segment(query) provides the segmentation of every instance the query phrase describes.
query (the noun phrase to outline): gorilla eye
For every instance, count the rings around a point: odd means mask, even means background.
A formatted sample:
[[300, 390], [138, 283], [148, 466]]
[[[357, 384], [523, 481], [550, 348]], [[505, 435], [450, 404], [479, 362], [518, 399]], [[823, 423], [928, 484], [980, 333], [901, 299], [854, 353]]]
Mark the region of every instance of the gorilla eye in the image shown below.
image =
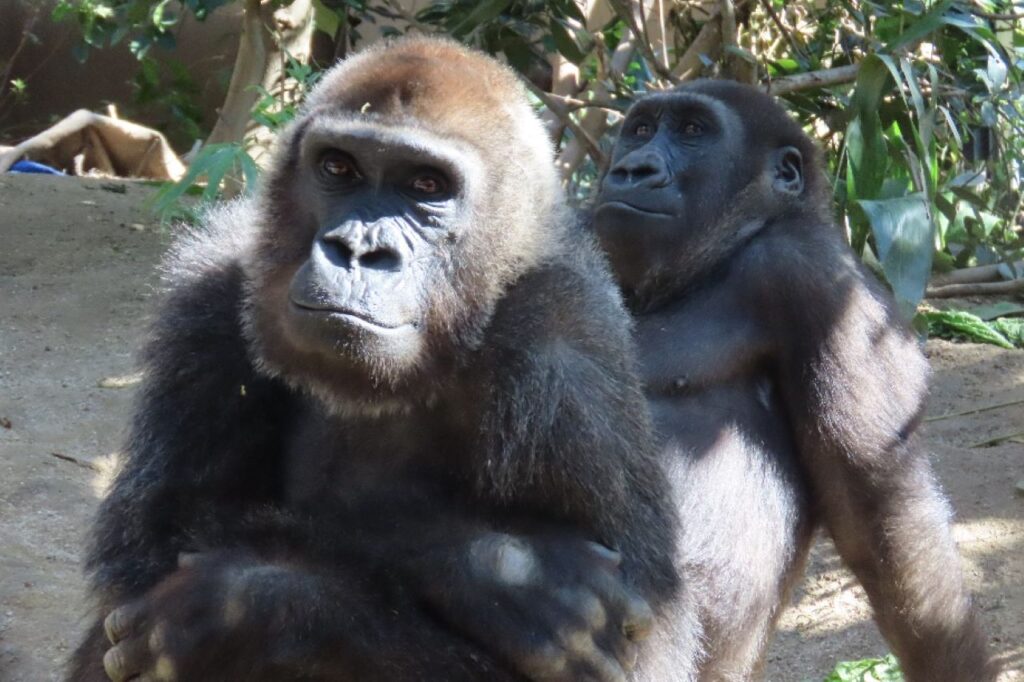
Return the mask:
[[332, 150], [324, 153], [320, 162], [320, 169], [325, 176], [335, 181], [340, 181], [343, 183], [353, 183], [361, 177], [357, 169], [353, 160], [348, 155], [336, 150]]
[[633, 129], [633, 134], [638, 137], [645, 138], [651, 137], [653, 134], [653, 126], [646, 122], [638, 122]]
[[447, 193], [448, 189], [447, 182], [441, 177], [435, 174], [427, 173], [415, 176], [411, 181], [409, 186], [415, 193], [424, 197], [432, 198], [436, 198]]
[[700, 123], [693, 121], [685, 123], [682, 130], [685, 135], [696, 136], [703, 134], [705, 128]]

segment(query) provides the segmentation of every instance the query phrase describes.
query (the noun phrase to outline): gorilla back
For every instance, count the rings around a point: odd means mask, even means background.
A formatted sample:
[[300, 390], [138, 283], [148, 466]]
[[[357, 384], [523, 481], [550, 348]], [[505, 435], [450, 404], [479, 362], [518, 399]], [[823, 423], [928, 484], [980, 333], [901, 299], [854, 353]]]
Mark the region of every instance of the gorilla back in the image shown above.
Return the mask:
[[492, 60], [447, 42], [415, 38], [356, 56], [328, 73], [280, 142], [258, 199], [212, 213], [205, 227], [179, 242], [169, 269], [169, 288], [143, 356], [146, 377], [138, 399], [123, 469], [100, 510], [88, 559], [98, 617], [73, 661], [71, 679], [459, 680], [463, 679], [620, 680], [634, 663], [639, 642], [677, 590], [672, 554], [676, 525], [634, 367], [628, 319], [596, 247], [571, 235], [544, 132], [511, 72]]

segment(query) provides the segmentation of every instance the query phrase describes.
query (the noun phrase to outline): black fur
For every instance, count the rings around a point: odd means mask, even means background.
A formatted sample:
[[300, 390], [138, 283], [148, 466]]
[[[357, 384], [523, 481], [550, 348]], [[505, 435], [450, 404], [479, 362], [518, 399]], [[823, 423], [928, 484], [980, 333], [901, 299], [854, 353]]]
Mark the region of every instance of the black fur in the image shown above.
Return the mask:
[[823, 524], [870, 597], [880, 627], [910, 680], [968, 682], [994, 679], [997, 674], [962, 577], [950, 529], [950, 511], [916, 437], [926, 398], [927, 364], [889, 295], [856, 259], [832, 218], [830, 190], [817, 150], [797, 124], [769, 97], [739, 83], [702, 81], [641, 100], [628, 115], [596, 208], [595, 226], [634, 311], [645, 388], [664, 455], [668, 457], [683, 530], [679, 540], [683, 574], [697, 609], [704, 644], [672, 679], [748, 679], [759, 670], [774, 624], [803, 568], [814, 527]]
[[[177, 680], [515, 680], [618, 680], [631, 665], [654, 610], [661, 615], [678, 590], [674, 553], [675, 522], [636, 374], [628, 318], [600, 253], [588, 240], [571, 239], [568, 213], [560, 203], [548, 153], [532, 135], [542, 132], [512, 74], [484, 57], [438, 40], [409, 40], [346, 63], [324, 80], [302, 117], [285, 136], [261, 197], [211, 214], [202, 230], [180, 241], [169, 267], [169, 288], [143, 355], [144, 378], [121, 471], [99, 512], [87, 563], [97, 604], [96, 624], [74, 656], [69, 679], [79, 682], [144, 675]], [[387, 208], [368, 231], [348, 213], [348, 188], [321, 190], [307, 176], [305, 137], [321, 123], [340, 145], [353, 138], [360, 173], [395, 173], [389, 154], [415, 155], [419, 163], [440, 163], [429, 149], [446, 134], [456, 155], [469, 148], [493, 173], [466, 179], [470, 204], [454, 224], [432, 219], [416, 226], [409, 214]], [[329, 299], [374, 315], [398, 315], [391, 301], [430, 301], [422, 316], [404, 328], [416, 340], [388, 346], [394, 335], [350, 335], [321, 347], [287, 329], [287, 283], [306, 277], [313, 305]], [[408, 276], [413, 290], [374, 300], [364, 295], [363, 283]], [[450, 94], [465, 89], [485, 101], [486, 127], [468, 101]], [[338, 250], [304, 275], [311, 246]], [[349, 129], [379, 135], [366, 154]], [[346, 258], [359, 259], [380, 249], [357, 276]], [[524, 181], [508, 157], [539, 171]], [[326, 226], [312, 220], [321, 203], [329, 207]], [[370, 198], [354, 208], [361, 217], [376, 209]], [[353, 234], [377, 241], [337, 247]], [[412, 223], [405, 241], [386, 241]], [[440, 227], [451, 229], [451, 239], [436, 239]], [[473, 189], [498, 177], [490, 192]], [[427, 142], [406, 145], [417, 134]]]

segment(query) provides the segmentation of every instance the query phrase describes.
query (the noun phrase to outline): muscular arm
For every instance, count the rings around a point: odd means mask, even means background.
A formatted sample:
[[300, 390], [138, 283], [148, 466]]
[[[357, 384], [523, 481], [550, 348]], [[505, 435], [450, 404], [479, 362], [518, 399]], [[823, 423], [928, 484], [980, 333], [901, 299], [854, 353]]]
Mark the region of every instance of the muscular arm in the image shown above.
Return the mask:
[[959, 567], [960, 561], [951, 533], [951, 513], [916, 434], [925, 409], [928, 367], [915, 339], [900, 319], [891, 298], [857, 262], [835, 233], [823, 226], [821, 235], [778, 244], [772, 256], [773, 287], [763, 287], [760, 305], [775, 336], [782, 394], [792, 420], [802, 463], [810, 475], [815, 500], [841, 556], [862, 583], [874, 608], [879, 625], [911, 680], [990, 680], [996, 676]]
[[595, 534], [595, 539], [622, 551], [625, 573], [655, 607], [673, 596], [679, 584], [673, 564], [677, 518], [670, 502], [663, 464], [656, 459], [649, 416], [638, 380], [630, 325], [613, 286], [588, 243], [581, 243], [574, 254], [581, 260], [538, 269], [521, 280], [497, 311], [487, 347], [491, 355], [479, 363], [495, 372], [473, 384], [490, 389], [478, 401], [484, 411], [480, 449], [485, 455], [480, 483], [484, 498], [506, 500], [525, 509], [536, 509], [550, 519], [552, 515]]

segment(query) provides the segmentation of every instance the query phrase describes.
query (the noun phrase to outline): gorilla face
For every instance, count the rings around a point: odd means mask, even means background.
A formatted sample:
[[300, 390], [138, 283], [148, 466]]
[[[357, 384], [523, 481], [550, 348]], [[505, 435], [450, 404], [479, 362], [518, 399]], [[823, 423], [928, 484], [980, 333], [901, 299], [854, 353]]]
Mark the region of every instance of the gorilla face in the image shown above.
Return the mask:
[[426, 140], [423, 133], [323, 117], [304, 132], [298, 163], [304, 202], [310, 208], [315, 227], [308, 256], [289, 281], [285, 323], [288, 336], [297, 348], [367, 365], [386, 363], [396, 368], [414, 363], [422, 350], [433, 293], [446, 286], [468, 201], [470, 177], [465, 171], [474, 165], [471, 155], [439, 140]]
[[650, 306], [669, 290], [680, 287], [727, 258], [731, 251], [804, 195], [803, 157], [813, 153], [799, 127], [764, 95], [751, 95], [749, 88], [725, 81], [696, 81], [671, 92], [652, 95], [638, 102], [627, 115], [598, 199], [594, 223], [599, 238], [632, 305]]
[[560, 238], [550, 225], [561, 225], [563, 207], [544, 131], [524, 99], [507, 97], [521, 88], [515, 76], [499, 65], [470, 58], [463, 50], [439, 41], [411, 42], [401, 50], [371, 50], [335, 66], [306, 103], [302, 114], [280, 140], [264, 184], [252, 253], [244, 265], [247, 291], [243, 322], [252, 353], [264, 370], [322, 398], [327, 407], [346, 413], [386, 414], [435, 400], [440, 385], [453, 378], [482, 340], [496, 306], [512, 283], [547, 254]]
[[603, 181], [595, 216], [595, 227], [603, 247], [610, 257], [620, 283], [627, 289], [635, 289], [651, 273], [670, 268], [689, 252], [699, 248], [700, 240], [706, 238], [705, 228], [727, 209], [727, 199], [748, 182], [751, 169], [740, 164], [744, 142], [743, 127], [735, 114], [720, 101], [695, 93], [673, 92], [651, 96], [636, 103], [624, 122], [621, 135], [614, 148], [611, 167]]

